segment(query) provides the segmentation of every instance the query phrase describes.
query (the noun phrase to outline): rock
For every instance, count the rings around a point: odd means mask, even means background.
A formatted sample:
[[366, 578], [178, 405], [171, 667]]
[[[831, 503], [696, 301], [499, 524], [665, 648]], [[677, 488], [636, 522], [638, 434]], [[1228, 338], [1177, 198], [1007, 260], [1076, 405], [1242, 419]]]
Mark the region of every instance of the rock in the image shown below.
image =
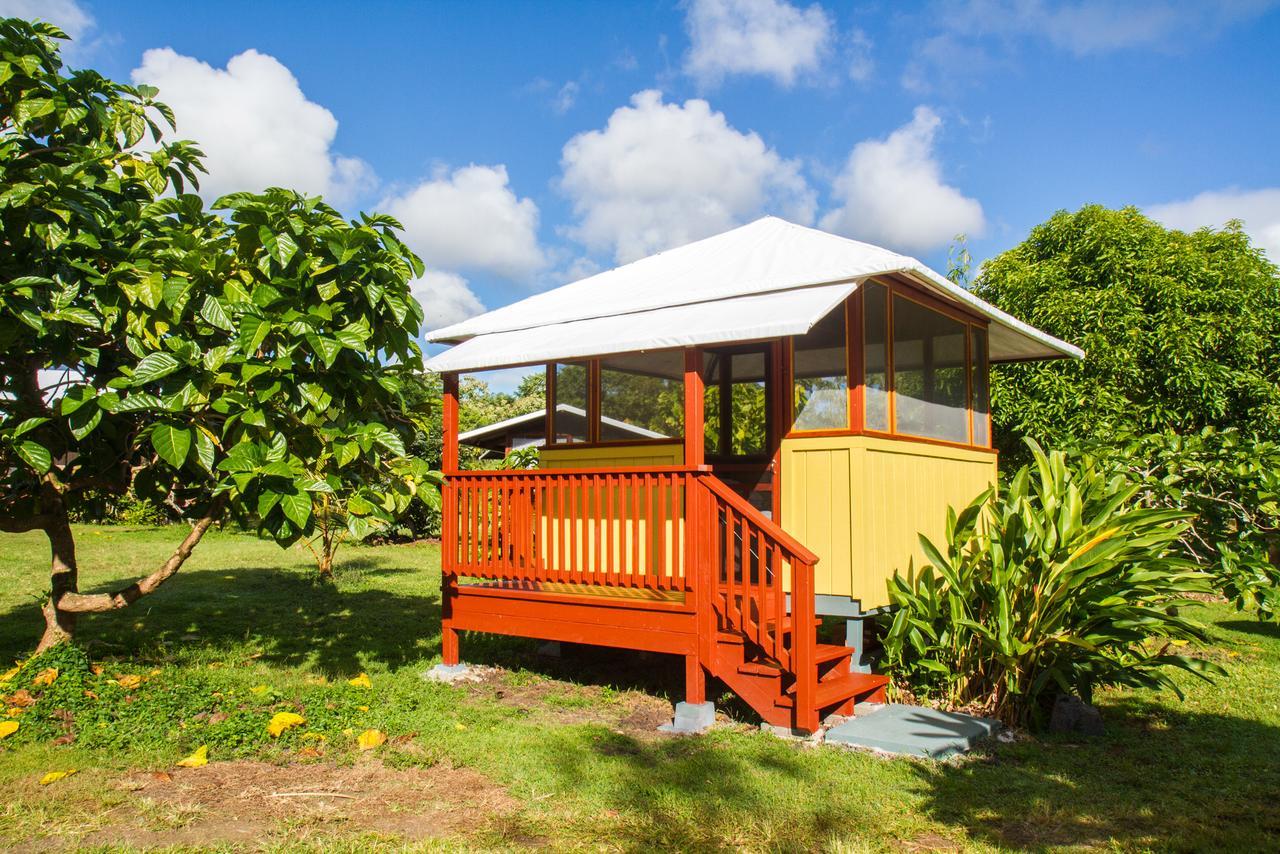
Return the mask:
[[1057, 697], [1052, 712], [1049, 724], [1049, 731], [1055, 733], [1076, 733], [1088, 736], [1102, 736], [1105, 730], [1101, 714], [1096, 707], [1086, 703], [1077, 697], [1063, 694]]

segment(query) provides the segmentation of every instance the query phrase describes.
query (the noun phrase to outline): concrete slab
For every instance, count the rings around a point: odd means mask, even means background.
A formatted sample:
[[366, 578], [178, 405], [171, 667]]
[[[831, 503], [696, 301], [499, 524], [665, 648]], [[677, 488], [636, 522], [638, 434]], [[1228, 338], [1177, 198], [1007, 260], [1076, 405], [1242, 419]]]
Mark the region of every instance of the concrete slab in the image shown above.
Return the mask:
[[980, 740], [996, 733], [1002, 726], [997, 720], [901, 704], [888, 704], [869, 715], [859, 714], [831, 728], [826, 735], [827, 742], [873, 749], [887, 753], [937, 759], [943, 759], [969, 750]]

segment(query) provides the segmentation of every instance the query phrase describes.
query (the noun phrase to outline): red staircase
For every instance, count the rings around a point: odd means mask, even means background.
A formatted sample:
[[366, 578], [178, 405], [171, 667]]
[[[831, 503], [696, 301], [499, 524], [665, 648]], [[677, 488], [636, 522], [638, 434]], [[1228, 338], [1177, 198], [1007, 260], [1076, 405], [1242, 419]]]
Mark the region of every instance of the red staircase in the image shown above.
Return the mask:
[[711, 573], [711, 583], [701, 587], [711, 590], [710, 616], [714, 621], [703, 665], [753, 708], [767, 723], [806, 732], [813, 732], [827, 714], [852, 714], [854, 703], [865, 700], [883, 702], [887, 676], [851, 672], [852, 647], [817, 643], [819, 621], [814, 612], [814, 567], [817, 557], [715, 477], [700, 477], [708, 502], [699, 531], [714, 533], [699, 562], [701, 571]]

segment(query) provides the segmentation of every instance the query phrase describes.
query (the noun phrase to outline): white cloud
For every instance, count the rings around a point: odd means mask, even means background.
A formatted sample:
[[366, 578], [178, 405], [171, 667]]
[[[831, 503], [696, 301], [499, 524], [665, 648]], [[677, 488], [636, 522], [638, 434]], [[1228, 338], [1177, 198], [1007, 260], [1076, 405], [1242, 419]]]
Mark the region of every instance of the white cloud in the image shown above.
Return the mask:
[[552, 108], [557, 114], [562, 115], [568, 112], [575, 105], [580, 89], [580, 83], [571, 80], [563, 84], [552, 101]]
[[290, 70], [273, 57], [250, 49], [231, 58], [224, 70], [166, 48], [146, 50], [140, 67], [131, 73], [134, 83], [147, 83], [161, 88], [159, 98], [174, 109], [178, 125], [176, 138], [194, 139], [206, 155], [205, 164], [210, 174], [201, 179], [201, 193], [209, 198], [234, 190], [260, 190], [272, 185], [325, 195], [330, 202], [341, 205], [374, 184], [372, 169], [361, 159], [336, 155], [331, 149], [339, 123], [328, 109], [307, 99]]
[[854, 146], [844, 169], [834, 182], [833, 195], [842, 204], [822, 218], [823, 229], [908, 252], [924, 252], [947, 244], [957, 233], [980, 234], [986, 224], [980, 203], [943, 182], [941, 168], [934, 151], [934, 140], [943, 120], [932, 110], [921, 105], [915, 109], [912, 120], [881, 140], [866, 140]]
[[452, 171], [439, 169], [430, 180], [424, 181], [402, 194], [384, 199], [378, 208], [398, 218], [405, 227], [405, 240], [430, 266], [452, 270], [483, 271], [514, 279], [525, 279], [546, 265], [546, 257], [537, 240], [539, 210], [531, 198], [518, 198], [510, 187], [505, 166], [470, 165]]
[[561, 186], [572, 201], [578, 221], [567, 233], [593, 251], [611, 250], [620, 263], [720, 232], [768, 211], [806, 224], [812, 221], [816, 202], [797, 161], [784, 159], [753, 132], [743, 133], [730, 126], [723, 114], [712, 110], [706, 100], [692, 99], [682, 104], [666, 104], [657, 90], [646, 90], [633, 95], [631, 105], [616, 109], [604, 129], [585, 132], [570, 139], [563, 148]]
[[866, 83], [872, 76], [875, 69], [875, 64], [872, 54], [873, 43], [867, 34], [861, 29], [853, 29], [848, 38], [849, 77], [857, 83]]
[[1245, 231], [1257, 246], [1261, 247], [1274, 263], [1280, 263], [1280, 188], [1268, 188], [1256, 190], [1229, 189], [1204, 192], [1189, 199], [1151, 206], [1145, 211], [1148, 215], [1172, 228], [1190, 231], [1206, 226], [1220, 228], [1232, 219], [1242, 220]]
[[484, 312], [485, 307], [469, 287], [466, 279], [458, 274], [436, 270], [429, 270], [410, 285], [413, 295], [422, 305], [424, 312], [423, 332], [427, 332], [453, 324]]
[[74, 40], [79, 40], [95, 27], [95, 20], [90, 13], [74, 0], [0, 0], [0, 17], [12, 17], [49, 22], [59, 27]]
[[686, 21], [691, 47], [685, 58], [684, 70], [704, 86], [715, 86], [730, 74], [749, 74], [769, 76], [784, 86], [792, 86], [801, 75], [816, 73], [830, 50], [835, 33], [833, 22], [820, 5], [802, 9], [781, 0], [690, 0], [686, 7]]

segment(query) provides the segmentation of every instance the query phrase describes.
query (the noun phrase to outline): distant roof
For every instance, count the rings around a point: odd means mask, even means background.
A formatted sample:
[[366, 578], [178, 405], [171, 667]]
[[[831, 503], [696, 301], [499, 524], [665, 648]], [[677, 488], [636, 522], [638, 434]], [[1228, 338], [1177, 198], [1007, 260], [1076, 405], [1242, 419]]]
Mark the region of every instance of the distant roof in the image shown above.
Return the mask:
[[[509, 418], [473, 429], [459, 434], [458, 439], [462, 444], [493, 437], [520, 426], [545, 423], [546, 411], [544, 407], [538, 410]], [[601, 423], [627, 433], [631, 433], [641, 438], [656, 439], [670, 438], [664, 434], [601, 415]], [[571, 414], [586, 418], [586, 412], [582, 408], [563, 403], [556, 406], [557, 411]]]
[[886, 249], [767, 216], [749, 224], [588, 277], [429, 333], [428, 341], [461, 344], [427, 361], [430, 369], [440, 371], [472, 370], [596, 355], [803, 334], [868, 277], [897, 273], [908, 277], [926, 289], [965, 306], [990, 320], [990, 345], [992, 361], [1083, 356], [1083, 351], [1000, 311], [916, 260]]

